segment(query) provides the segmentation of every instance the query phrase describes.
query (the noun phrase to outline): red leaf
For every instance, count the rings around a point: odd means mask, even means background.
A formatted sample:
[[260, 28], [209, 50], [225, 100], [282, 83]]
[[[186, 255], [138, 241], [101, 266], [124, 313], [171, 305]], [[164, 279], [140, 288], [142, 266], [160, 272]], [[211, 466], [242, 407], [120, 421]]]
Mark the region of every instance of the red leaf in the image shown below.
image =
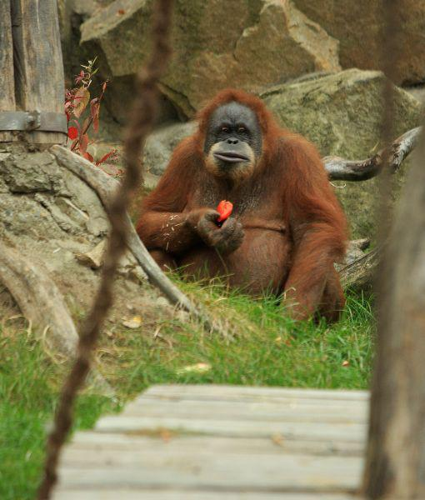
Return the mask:
[[231, 214], [233, 210], [233, 205], [230, 201], [222, 200], [217, 207], [217, 211], [219, 212], [220, 216], [217, 220], [218, 223], [225, 221]]
[[93, 162], [93, 158], [91, 154], [87, 152], [86, 151], [83, 155], [83, 157], [90, 161], [91, 162]]
[[80, 138], [79, 145], [79, 149], [82, 154], [86, 153], [87, 147], [88, 147], [89, 139], [87, 134], [83, 134]]
[[90, 124], [90, 120], [88, 116], [84, 121], [82, 126], [80, 134], [87, 133], [89, 129]]
[[71, 140], [75, 140], [78, 136], [79, 135], [78, 130], [76, 127], [69, 127], [68, 132], [68, 136]]
[[125, 14], [125, 10], [124, 9], [120, 9], [117, 11], [118, 15], [123, 15]]
[[105, 162], [106, 160], [115, 154], [116, 154], [117, 150], [115, 149], [113, 149], [113, 150], [104, 155], [101, 159], [96, 162], [97, 167], [98, 166]]
[[91, 102], [91, 110], [90, 110], [93, 123], [94, 130], [97, 134], [99, 127], [99, 120], [100, 104], [99, 104], [97, 99], [93, 99]]

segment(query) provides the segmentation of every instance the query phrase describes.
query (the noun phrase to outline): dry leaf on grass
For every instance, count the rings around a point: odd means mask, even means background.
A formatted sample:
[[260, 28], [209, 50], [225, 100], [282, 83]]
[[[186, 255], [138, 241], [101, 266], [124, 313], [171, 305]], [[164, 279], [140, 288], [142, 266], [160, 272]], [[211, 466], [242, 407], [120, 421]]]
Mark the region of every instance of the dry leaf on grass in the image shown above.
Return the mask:
[[192, 373], [201, 374], [206, 373], [211, 370], [212, 366], [206, 363], [197, 363], [197, 364], [185, 366], [186, 367], [181, 368], [176, 371], [178, 375], [180, 375], [188, 373]]
[[132, 329], [136, 329], [142, 326], [143, 320], [141, 316], [135, 316], [130, 319], [126, 320], [125, 320], [121, 323], [127, 328]]

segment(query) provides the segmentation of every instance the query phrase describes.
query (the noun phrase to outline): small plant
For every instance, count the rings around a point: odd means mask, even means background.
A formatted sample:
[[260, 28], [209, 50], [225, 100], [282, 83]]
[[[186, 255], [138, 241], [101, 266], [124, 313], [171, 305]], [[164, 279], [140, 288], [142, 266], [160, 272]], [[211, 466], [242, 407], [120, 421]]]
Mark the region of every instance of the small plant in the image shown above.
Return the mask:
[[96, 134], [99, 129], [99, 116], [101, 103], [108, 85], [108, 81], [102, 82], [99, 96], [91, 98], [90, 88], [92, 84], [94, 75], [99, 71], [95, 66], [96, 58], [87, 62], [87, 66], [81, 64], [82, 70], [75, 78], [75, 88], [65, 90], [65, 111], [68, 123], [68, 138], [72, 141], [70, 149], [79, 154], [97, 166], [100, 166], [107, 161], [113, 162], [118, 159], [117, 149], [113, 149], [97, 160], [88, 152], [88, 146], [96, 142], [90, 138], [89, 134], [91, 127]]

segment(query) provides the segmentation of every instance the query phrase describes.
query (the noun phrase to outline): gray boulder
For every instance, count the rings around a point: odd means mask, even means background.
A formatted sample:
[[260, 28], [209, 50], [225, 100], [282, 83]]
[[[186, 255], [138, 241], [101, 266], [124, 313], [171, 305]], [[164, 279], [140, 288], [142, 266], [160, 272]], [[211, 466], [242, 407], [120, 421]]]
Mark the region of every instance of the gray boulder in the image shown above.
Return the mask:
[[[383, 108], [382, 93], [384, 78], [380, 72], [353, 69], [316, 79], [280, 85], [267, 90], [260, 95], [281, 125], [304, 135], [316, 144], [322, 156], [336, 155], [351, 159], [361, 159], [371, 156], [380, 146], [380, 134]], [[336, 191], [350, 220], [353, 237], [370, 237], [374, 231], [377, 197], [377, 178], [365, 182], [355, 183], [335, 182]], [[395, 135], [397, 136], [421, 124], [421, 105], [417, 99], [403, 89], [395, 87], [394, 122]], [[403, 169], [394, 177], [394, 199], [402, 186], [404, 176]]]
[[[380, 138], [380, 128], [382, 120], [383, 104], [382, 96], [384, 77], [380, 72], [351, 69], [345, 71], [312, 79], [303, 80], [276, 86], [263, 91], [260, 95], [281, 125], [304, 135], [317, 145], [322, 155], [337, 155], [357, 160], [368, 155], [376, 148]], [[420, 124], [421, 106], [417, 99], [401, 88], [395, 87], [394, 132], [398, 135]]]
[[146, 170], [155, 175], [161, 175], [166, 168], [172, 153], [176, 146], [186, 137], [192, 134], [196, 128], [196, 122], [188, 122], [186, 123], [177, 123], [162, 127], [150, 135], [146, 142], [144, 149], [143, 164]]

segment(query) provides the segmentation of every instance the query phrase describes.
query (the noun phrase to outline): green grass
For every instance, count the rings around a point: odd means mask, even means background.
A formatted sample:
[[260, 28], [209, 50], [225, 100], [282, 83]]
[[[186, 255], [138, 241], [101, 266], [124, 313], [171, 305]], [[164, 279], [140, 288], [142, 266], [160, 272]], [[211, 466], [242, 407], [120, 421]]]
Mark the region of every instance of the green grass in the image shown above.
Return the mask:
[[[227, 294], [220, 285], [199, 289], [197, 284], [184, 284], [185, 291], [200, 298], [217, 317], [227, 322], [231, 335], [225, 339], [218, 335], [205, 334], [196, 323], [175, 318], [153, 321], [147, 320], [138, 331], [115, 327], [108, 336], [103, 337], [97, 360], [98, 368], [116, 389], [119, 400], [114, 402], [88, 391], [78, 399], [75, 428], [89, 428], [102, 413], [116, 411], [125, 402], [151, 384], [160, 383], [204, 383], [333, 388], [366, 388], [368, 383], [375, 325], [369, 301], [365, 297], [349, 296], [343, 319], [337, 325], [315, 324], [311, 322], [295, 323], [285, 318], [275, 300], [268, 298], [256, 300], [235, 293]], [[0, 330], [0, 499], [5, 500], [23, 500], [33, 498], [39, 478], [43, 456], [46, 427], [52, 418], [59, 388], [67, 367], [52, 363], [32, 334], [28, 334], [22, 325], [13, 327], [7, 322]], [[181, 368], [201, 362], [209, 364], [212, 368], [206, 373], [182, 373]]]

